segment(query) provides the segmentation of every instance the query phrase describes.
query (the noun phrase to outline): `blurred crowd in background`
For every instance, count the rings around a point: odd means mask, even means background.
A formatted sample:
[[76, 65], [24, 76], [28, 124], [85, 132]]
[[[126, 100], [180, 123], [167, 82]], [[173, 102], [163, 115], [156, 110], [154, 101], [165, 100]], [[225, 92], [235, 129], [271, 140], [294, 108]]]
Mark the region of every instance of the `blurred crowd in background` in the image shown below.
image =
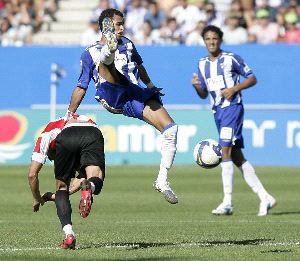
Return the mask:
[[[216, 25], [224, 31], [224, 44], [231, 44], [256, 43], [263, 44], [270, 44], [279, 42], [293, 44], [300, 43], [300, 25], [299, 21], [300, 11], [300, 0], [166, 0], [99, 0], [98, 6], [91, 10], [90, 21], [90, 28], [82, 32], [81, 45], [88, 45], [99, 38], [98, 17], [105, 8], [116, 8], [125, 13], [125, 35], [139, 45], [204, 45], [201, 33], [205, 25]], [[56, 22], [56, 14], [59, 9], [59, 0], [0, 0], [0, 40], [2, 45], [20, 45], [32, 43], [32, 35], [38, 33], [43, 23]]]
[[56, 21], [55, 14], [58, 9], [58, 4], [59, 0], [0, 0], [0, 39], [1, 45], [5, 46], [10, 45], [20, 46], [24, 44], [31, 44], [33, 34], [39, 32], [43, 23], [48, 22], [48, 18], [52, 21]]

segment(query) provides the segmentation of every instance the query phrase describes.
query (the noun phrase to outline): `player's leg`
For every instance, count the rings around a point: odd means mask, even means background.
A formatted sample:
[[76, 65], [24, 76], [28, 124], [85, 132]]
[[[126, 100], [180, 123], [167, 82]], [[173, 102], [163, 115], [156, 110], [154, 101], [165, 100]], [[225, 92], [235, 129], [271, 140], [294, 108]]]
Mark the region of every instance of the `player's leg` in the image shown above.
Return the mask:
[[260, 205], [259, 209], [258, 216], [264, 216], [268, 214], [268, 210], [272, 208], [276, 205], [276, 201], [275, 198], [270, 195], [265, 189], [263, 185], [258, 177], [255, 172], [255, 170], [250, 162], [246, 160], [243, 154], [241, 149], [237, 147], [233, 147], [232, 154], [232, 158], [234, 162], [234, 163], [240, 170], [243, 175], [243, 177], [246, 182], [253, 192], [257, 194], [260, 200]]
[[[69, 187], [69, 194], [71, 195], [75, 193], [80, 190], [81, 186], [81, 182], [86, 179], [85, 178], [81, 178], [77, 177], [73, 179], [72, 180]], [[43, 194], [42, 197], [43, 198], [45, 202], [51, 201], [55, 201], [55, 193], [51, 192], [47, 192]]]
[[84, 169], [86, 179], [81, 182], [81, 199], [79, 205], [79, 210], [81, 217], [85, 218], [89, 215], [93, 201], [93, 194], [98, 195], [102, 189], [105, 176], [105, 166], [104, 143], [104, 139], [101, 132], [98, 128], [92, 127], [81, 127], [82, 139], [82, 149], [81, 153], [80, 158], [81, 169]]
[[235, 134], [234, 136], [236, 126], [235, 121], [239, 114], [239, 109], [233, 106], [223, 108], [217, 108], [214, 118], [219, 135], [219, 143], [222, 147], [222, 154], [221, 171], [223, 190], [224, 195], [222, 203], [215, 209], [211, 210], [213, 214], [222, 215], [228, 215], [233, 213], [232, 201], [233, 183], [233, 176], [234, 172], [233, 163], [231, 157], [231, 152], [233, 144], [233, 140], [235, 139]]
[[56, 188], [55, 203], [58, 217], [62, 226], [62, 228], [65, 234], [65, 238], [61, 243], [61, 248], [66, 249], [75, 249], [76, 240], [74, 232], [72, 226], [71, 216], [72, 212], [71, 204], [69, 198], [68, 185], [69, 187], [70, 179], [66, 182], [60, 180], [56, 180]]
[[176, 152], [177, 136], [178, 127], [166, 110], [159, 102], [159, 100], [151, 99], [146, 102], [145, 107], [143, 111], [143, 117], [144, 121], [150, 124], [160, 131], [162, 135], [161, 152], [161, 157], [160, 168], [159, 173], [155, 182], [154, 187], [159, 191], [163, 193], [165, 198], [169, 203], [174, 204], [178, 203], [177, 197], [170, 187], [168, 180], [168, 172], [172, 166], [175, 156]]
[[71, 179], [75, 177], [75, 173], [78, 166], [78, 139], [74, 132], [74, 128], [66, 128], [57, 136], [56, 145], [56, 153], [54, 163], [54, 168], [56, 183], [55, 203], [59, 219], [65, 234], [65, 239], [61, 242], [61, 247], [65, 249], [75, 249], [75, 245], [76, 241], [74, 232], [73, 230], [71, 217], [72, 211], [71, 204], [69, 198], [69, 188]]
[[87, 166], [85, 169], [87, 177], [87, 179], [86, 180], [90, 182], [91, 190], [94, 195], [96, 195], [100, 194], [101, 191], [103, 186], [104, 176], [104, 169], [98, 166]]
[[80, 183], [81, 193], [81, 199], [79, 205], [79, 209], [80, 215], [84, 218], [85, 218], [89, 215], [93, 201], [93, 196], [91, 195], [96, 195], [100, 194], [101, 191], [103, 186], [104, 177], [102, 169], [98, 166], [86, 166], [85, 169], [87, 177], [87, 179], [82, 180], [81, 185]]
[[223, 193], [224, 195], [222, 203], [215, 209], [212, 210], [212, 213], [218, 215], [229, 215], [233, 213], [232, 201], [233, 183], [233, 176], [234, 172], [233, 163], [231, 157], [231, 151], [232, 147], [223, 147], [222, 150], [222, 160], [221, 165], [222, 173], [221, 171], [223, 189]]
[[69, 187], [69, 194], [71, 195], [75, 193], [81, 189], [81, 182], [87, 178], [81, 177], [76, 177], [73, 179], [72, 180]]

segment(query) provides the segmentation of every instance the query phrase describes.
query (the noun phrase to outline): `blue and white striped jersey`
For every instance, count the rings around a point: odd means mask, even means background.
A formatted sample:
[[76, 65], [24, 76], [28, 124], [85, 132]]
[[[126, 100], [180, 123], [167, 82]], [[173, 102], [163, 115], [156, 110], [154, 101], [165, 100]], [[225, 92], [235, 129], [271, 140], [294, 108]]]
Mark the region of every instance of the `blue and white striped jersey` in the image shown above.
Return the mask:
[[254, 76], [253, 72], [240, 56], [229, 52], [224, 52], [222, 49], [219, 57], [215, 61], [211, 61], [208, 56], [204, 57], [199, 60], [198, 67], [198, 75], [201, 87], [209, 92], [211, 96], [211, 101], [213, 112], [218, 105], [222, 108], [235, 104], [242, 103], [242, 96], [241, 92], [237, 92], [232, 98], [231, 100], [226, 100], [221, 94], [221, 90], [227, 88], [231, 88], [236, 85], [240, 83], [240, 76], [243, 76], [245, 78], [249, 78]]
[[[116, 69], [123, 75], [131, 82], [135, 84], [138, 84], [140, 78], [138, 70], [138, 66], [142, 64], [143, 62], [141, 57], [137, 51], [132, 41], [125, 37], [118, 40], [118, 48], [115, 53], [115, 57], [114, 62]], [[103, 46], [100, 42], [97, 42], [92, 45], [86, 48], [81, 56], [81, 72], [78, 80], [77, 85], [82, 88], [87, 89], [92, 78], [95, 83], [97, 89], [100, 87], [100, 83], [105, 82], [105, 80], [101, 78], [98, 72], [98, 68], [100, 63], [100, 51]]]

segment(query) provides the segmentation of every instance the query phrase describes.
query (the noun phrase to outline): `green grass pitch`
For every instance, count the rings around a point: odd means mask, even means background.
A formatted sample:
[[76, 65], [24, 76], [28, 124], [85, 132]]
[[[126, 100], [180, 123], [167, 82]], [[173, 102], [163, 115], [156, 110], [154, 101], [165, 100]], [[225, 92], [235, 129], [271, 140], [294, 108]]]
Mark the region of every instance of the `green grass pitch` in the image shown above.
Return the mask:
[[[258, 198], [248, 187], [237, 170], [235, 172], [234, 197], [234, 214], [230, 216], [213, 216], [210, 211], [219, 204], [222, 198], [220, 168], [205, 170], [195, 166], [174, 166], [169, 176], [172, 187], [180, 200], [177, 205], [171, 205], [164, 200], [161, 194], [156, 192], [152, 186], [157, 173], [158, 166], [108, 166], [106, 179], [101, 195], [95, 197], [91, 215], [83, 220], [78, 213], [79, 193], [71, 196], [74, 229], [77, 236], [77, 247], [76, 251], [59, 249], [58, 244], [64, 238], [53, 202], [46, 203], [37, 214], [32, 212], [32, 199], [27, 180], [28, 166], [0, 166], [1, 187], [0, 192], [0, 260], [41, 260], [45, 261], [60, 260], [78, 261], [83, 260], [179, 260], [300, 260], [300, 192], [299, 188], [300, 178], [299, 168], [277, 167], [256, 167], [257, 173], [268, 191], [277, 199], [278, 205], [265, 217], [257, 217], [259, 202]], [[40, 173], [41, 192], [54, 190], [53, 166], [45, 166]]]

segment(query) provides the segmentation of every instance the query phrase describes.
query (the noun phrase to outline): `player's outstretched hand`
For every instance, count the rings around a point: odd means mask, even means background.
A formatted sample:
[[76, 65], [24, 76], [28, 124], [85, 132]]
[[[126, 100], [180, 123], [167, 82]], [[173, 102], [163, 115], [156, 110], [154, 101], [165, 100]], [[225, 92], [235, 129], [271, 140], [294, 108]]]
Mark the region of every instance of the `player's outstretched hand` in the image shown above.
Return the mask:
[[74, 113], [68, 110], [67, 111], [64, 116], [63, 119], [64, 117], [64, 119], [66, 123], [69, 119], [73, 117]]
[[39, 202], [35, 202], [34, 204], [33, 202], [33, 212], [35, 212], [39, 211], [40, 203]]
[[38, 212], [40, 207], [40, 206], [44, 205], [44, 199], [43, 201], [42, 197], [40, 201], [38, 201], [34, 199], [33, 202], [33, 212]]
[[197, 74], [195, 73], [193, 73], [191, 82], [193, 86], [198, 85], [200, 85], [200, 82]]

